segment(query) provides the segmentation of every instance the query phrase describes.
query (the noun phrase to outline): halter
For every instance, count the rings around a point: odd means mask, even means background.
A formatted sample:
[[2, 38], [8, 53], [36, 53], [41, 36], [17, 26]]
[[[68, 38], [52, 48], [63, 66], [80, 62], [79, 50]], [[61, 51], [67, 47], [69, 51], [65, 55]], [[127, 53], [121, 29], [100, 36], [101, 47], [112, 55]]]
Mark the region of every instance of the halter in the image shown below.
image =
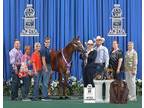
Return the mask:
[[62, 48], [62, 51], [61, 51], [63, 59], [66, 65], [67, 71], [69, 73], [70, 73], [71, 61], [68, 63], [64, 55], [63, 50]]

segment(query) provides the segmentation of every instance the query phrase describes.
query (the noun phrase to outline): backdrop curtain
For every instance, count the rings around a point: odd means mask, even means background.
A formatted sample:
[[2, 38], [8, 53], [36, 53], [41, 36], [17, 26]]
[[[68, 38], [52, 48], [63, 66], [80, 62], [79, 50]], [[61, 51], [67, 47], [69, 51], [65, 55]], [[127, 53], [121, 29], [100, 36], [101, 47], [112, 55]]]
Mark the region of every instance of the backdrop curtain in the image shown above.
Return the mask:
[[[104, 44], [110, 51], [112, 46], [112, 40], [118, 40], [121, 50], [122, 48], [124, 55], [127, 49], [127, 45], [128, 41], [133, 41], [135, 45], [135, 48], [138, 52], [138, 71], [137, 78], [142, 78], [142, 39], [142, 0], [4, 0], [4, 13], [3, 17], [4, 21], [3, 23], [4, 29], [3, 34], [4, 32], [3, 59], [4, 62], [3, 67], [3, 76], [4, 80], [8, 80], [11, 76], [9, 65], [9, 51], [13, 48], [13, 44], [15, 39], [19, 39], [21, 43], [21, 50], [24, 51], [24, 45], [28, 45], [32, 46], [32, 52], [33, 50], [34, 43], [38, 41], [43, 44], [45, 36], [50, 36], [51, 40], [51, 48], [58, 50], [65, 47], [72, 39], [72, 38], [76, 36], [80, 36], [80, 39], [83, 43], [89, 39], [94, 39], [98, 35], [103, 36], [106, 40]], [[111, 37], [107, 36], [108, 32], [111, 27], [111, 21], [110, 19], [111, 15], [111, 11], [115, 3], [119, 3], [121, 7], [123, 12], [123, 16], [125, 17], [124, 22], [124, 28], [127, 34], [127, 37]], [[27, 3], [32, 3], [35, 10], [36, 18], [37, 16], [36, 23], [36, 29], [39, 31], [40, 35], [39, 37], [21, 37], [20, 34], [23, 28], [23, 21], [22, 17], [24, 17], [24, 10]], [[73, 56], [71, 74], [75, 76], [79, 79], [82, 78], [81, 66], [81, 62], [83, 62], [79, 59], [79, 55], [76, 51]], [[54, 74], [54, 79], [58, 75]]]

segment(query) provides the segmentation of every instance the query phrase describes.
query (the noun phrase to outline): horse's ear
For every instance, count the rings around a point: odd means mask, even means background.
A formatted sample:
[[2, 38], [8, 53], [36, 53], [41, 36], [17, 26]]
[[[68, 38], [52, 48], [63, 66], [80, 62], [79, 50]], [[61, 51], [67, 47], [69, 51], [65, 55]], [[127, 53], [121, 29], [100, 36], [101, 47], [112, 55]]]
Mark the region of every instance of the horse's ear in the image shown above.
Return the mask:
[[80, 36], [79, 37], [78, 35], [77, 40], [80, 40]]
[[73, 40], [76, 40], [76, 37], [74, 37]]

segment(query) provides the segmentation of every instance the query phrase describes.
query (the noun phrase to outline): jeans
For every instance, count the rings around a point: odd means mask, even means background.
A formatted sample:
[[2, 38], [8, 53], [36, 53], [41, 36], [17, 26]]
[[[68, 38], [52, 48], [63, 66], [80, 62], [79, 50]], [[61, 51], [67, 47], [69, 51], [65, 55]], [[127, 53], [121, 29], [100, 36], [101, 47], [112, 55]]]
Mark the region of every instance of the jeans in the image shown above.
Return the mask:
[[47, 65], [48, 71], [46, 72], [43, 68], [42, 75], [42, 94], [43, 98], [47, 98], [48, 96], [48, 83], [50, 78], [51, 66], [52, 65]]
[[27, 76], [22, 78], [23, 83], [21, 88], [22, 92], [22, 97], [23, 99], [28, 97], [29, 90], [30, 84], [30, 76]]
[[34, 99], [38, 98], [39, 94], [39, 84], [41, 80], [42, 74], [41, 72], [38, 72], [37, 75], [34, 75], [34, 87], [33, 91], [34, 89], [33, 93], [33, 97]]
[[[13, 100], [17, 98], [18, 98], [18, 91], [20, 84], [20, 80], [18, 76], [15, 72], [15, 71], [12, 66], [11, 64], [10, 66], [10, 70], [12, 74], [12, 78], [11, 91], [11, 99]], [[20, 66], [16, 67], [18, 68], [19, 71]]]

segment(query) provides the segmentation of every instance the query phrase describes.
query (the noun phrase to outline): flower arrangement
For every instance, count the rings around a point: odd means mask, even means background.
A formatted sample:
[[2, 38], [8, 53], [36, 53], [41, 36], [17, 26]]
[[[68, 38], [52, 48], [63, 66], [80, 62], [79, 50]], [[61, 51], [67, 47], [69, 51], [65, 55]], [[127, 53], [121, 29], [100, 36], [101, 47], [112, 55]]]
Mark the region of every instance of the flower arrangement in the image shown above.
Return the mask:
[[83, 84], [83, 80], [81, 79], [78, 81], [76, 77], [72, 76], [68, 79], [68, 95], [70, 95], [71, 97], [71, 95], [75, 96], [79, 96], [83, 95], [83, 89], [84, 85]]
[[137, 95], [143, 96], [142, 95], [142, 80], [140, 79], [136, 79], [136, 91]]
[[[68, 96], [82, 96], [83, 94], [83, 90], [84, 84], [83, 86], [83, 81], [82, 79], [78, 80], [77, 79], [75, 76], [72, 76], [68, 78], [68, 84], [67, 88], [68, 86], [67, 92]], [[12, 79], [11, 79], [7, 81], [3, 81], [3, 95], [6, 96], [10, 96], [11, 90], [11, 83]], [[52, 81], [50, 85], [51, 85], [51, 95], [54, 96], [58, 95], [58, 88], [59, 82], [57, 80], [53, 80], [55, 81]], [[140, 96], [142, 95], [142, 80], [140, 79], [136, 79], [136, 85], [137, 95], [141, 95]], [[31, 85], [29, 93], [29, 95], [32, 95], [33, 91], [33, 89], [34, 81], [32, 77], [31, 81]], [[41, 86], [40, 88], [40, 95], [41, 93]]]

